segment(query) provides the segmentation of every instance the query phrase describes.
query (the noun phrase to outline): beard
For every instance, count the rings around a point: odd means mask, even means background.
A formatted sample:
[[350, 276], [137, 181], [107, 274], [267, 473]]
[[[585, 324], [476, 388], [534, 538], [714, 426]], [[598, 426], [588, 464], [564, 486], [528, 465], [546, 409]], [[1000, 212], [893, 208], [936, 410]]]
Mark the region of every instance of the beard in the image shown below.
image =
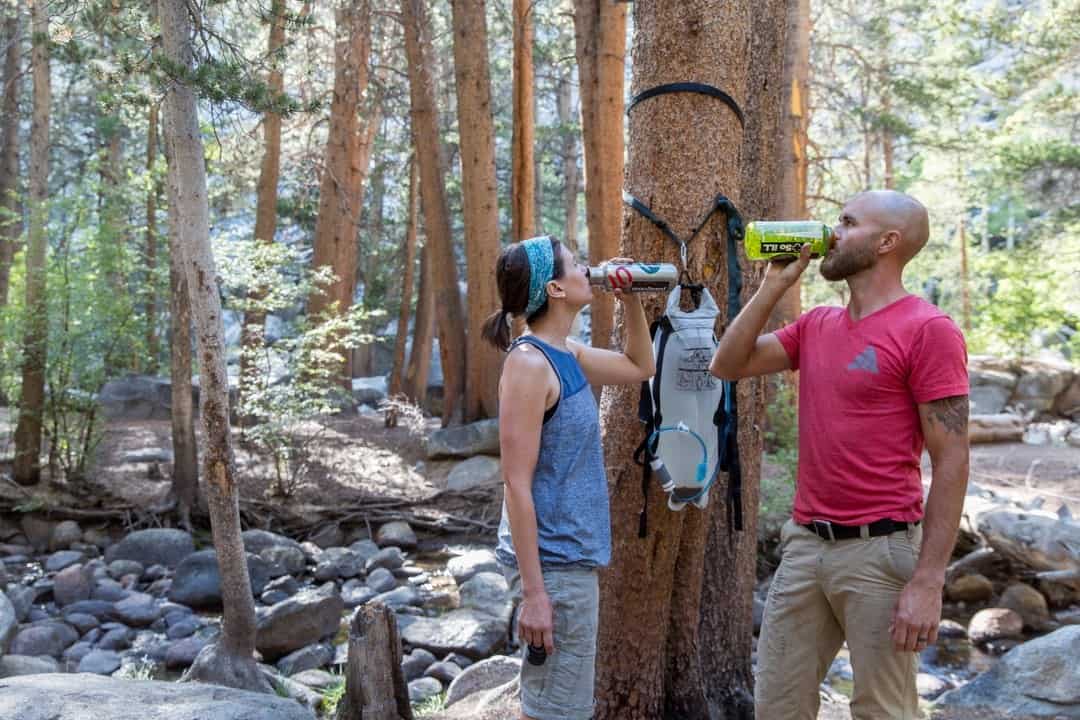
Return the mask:
[[844, 280], [859, 272], [873, 267], [877, 259], [877, 254], [873, 246], [856, 246], [842, 252], [836, 252], [826, 255], [820, 266], [820, 273], [827, 281], [837, 281]]

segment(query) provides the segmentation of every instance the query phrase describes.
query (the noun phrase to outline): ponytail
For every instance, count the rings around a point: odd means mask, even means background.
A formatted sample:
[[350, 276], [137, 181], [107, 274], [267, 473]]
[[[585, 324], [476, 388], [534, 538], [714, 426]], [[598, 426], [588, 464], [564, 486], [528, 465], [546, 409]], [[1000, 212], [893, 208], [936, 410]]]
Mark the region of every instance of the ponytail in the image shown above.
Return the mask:
[[511, 313], [502, 309], [491, 314], [484, 323], [482, 330], [482, 337], [500, 350], [505, 352], [509, 348], [511, 340], [511, 329], [508, 320]]

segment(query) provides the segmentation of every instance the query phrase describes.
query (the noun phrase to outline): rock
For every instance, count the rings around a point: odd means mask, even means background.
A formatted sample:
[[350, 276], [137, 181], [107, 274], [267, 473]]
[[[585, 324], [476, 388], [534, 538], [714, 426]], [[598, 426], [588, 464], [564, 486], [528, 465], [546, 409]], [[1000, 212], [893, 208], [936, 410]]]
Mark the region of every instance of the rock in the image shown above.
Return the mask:
[[116, 652], [104, 650], [93, 650], [82, 657], [78, 664], [77, 672], [82, 673], [91, 673], [99, 675], [110, 675], [121, 667], [121, 658]]
[[945, 679], [936, 675], [923, 672], [918, 672], [916, 680], [917, 691], [920, 697], [927, 700], [932, 700], [953, 687], [952, 683]]
[[114, 604], [110, 616], [130, 627], [148, 627], [161, 616], [161, 611], [155, 598], [143, 593], [133, 593], [131, 596]]
[[317, 529], [309, 538], [309, 541], [324, 550], [328, 548], [341, 546], [344, 541], [344, 535], [339, 524], [335, 522], [326, 524]]
[[1053, 413], [1059, 416], [1067, 417], [1071, 418], [1074, 422], [1080, 422], [1080, 373], [1076, 373], [1068, 388], [1058, 395], [1054, 402]]
[[1040, 412], [1048, 412], [1054, 407], [1056, 398], [1070, 386], [1074, 377], [1074, 371], [1068, 363], [1054, 363], [1043, 361], [1027, 360], [1021, 366], [1018, 381], [1012, 399], [1013, 404], [1020, 404], [1029, 410]]
[[1012, 395], [1018, 380], [1017, 375], [1007, 370], [979, 367], [973, 362], [969, 368], [970, 397], [971, 413], [976, 414], [992, 414], [1001, 413]]
[[56, 603], [60, 608], [73, 603], [90, 599], [93, 587], [92, 570], [81, 564], [68, 566], [54, 577], [53, 596]]
[[144, 566], [140, 563], [132, 560], [120, 559], [109, 563], [107, 567], [107, 572], [110, 577], [116, 580], [120, 580], [127, 575], [133, 575], [140, 578], [144, 572]]
[[430, 433], [426, 441], [426, 453], [428, 460], [443, 457], [459, 457], [466, 458], [481, 454], [499, 455], [499, 447], [498, 418], [493, 418], [469, 424], [436, 430]]
[[330, 664], [334, 656], [333, 647], [327, 644], [314, 644], [300, 649], [287, 655], [279, 660], [276, 665], [279, 671], [286, 676], [291, 676], [306, 670], [316, 669]]
[[78, 639], [78, 635], [73, 629], [58, 622], [48, 623], [24, 627], [16, 633], [10, 644], [11, 655], [39, 656], [45, 655], [60, 659], [64, 650], [75, 643]]
[[974, 644], [982, 644], [997, 640], [1020, 637], [1023, 629], [1023, 620], [1015, 611], [1005, 608], [988, 608], [980, 611], [973, 616], [968, 625], [968, 636]]
[[366, 603], [376, 596], [377, 592], [358, 579], [353, 579], [346, 582], [341, 589], [341, 595], [346, 608], [350, 609]]
[[1022, 618], [1024, 626], [1036, 630], [1042, 629], [1050, 619], [1049, 611], [1045, 597], [1037, 589], [1022, 583], [1016, 583], [1009, 586], [996, 605], [1013, 610]]
[[461, 462], [452, 469], [447, 478], [447, 489], [451, 491], [463, 492], [472, 489], [498, 486], [502, 482], [500, 461], [496, 458], [483, 455], [477, 455]]
[[135, 636], [134, 631], [124, 626], [108, 628], [103, 636], [96, 643], [96, 648], [107, 650], [123, 650], [130, 647]]
[[98, 581], [91, 594], [92, 599], [116, 603], [129, 597], [132, 593], [119, 583], [113, 580], [107, 578]]
[[290, 574], [302, 574], [306, 568], [306, 559], [300, 547], [282, 546], [275, 546], [263, 550], [257, 554], [271, 566], [277, 565], [281, 567], [284, 572]]
[[444, 685], [451, 683], [457, 676], [461, 674], [462, 670], [458, 665], [448, 662], [442, 661], [435, 663], [428, 667], [424, 674], [425, 676], [434, 678], [438, 680]]
[[376, 408], [379, 403], [387, 397], [387, 379], [384, 374], [371, 377], [352, 378], [352, 393], [354, 402], [358, 405], [369, 405]]
[[7, 652], [11, 640], [14, 636], [18, 626], [18, 621], [14, 607], [3, 590], [0, 588], [0, 658]]
[[37, 591], [32, 587], [9, 587], [6, 594], [14, 610], [16, 618], [20, 623], [26, 620], [33, 603], [37, 596]]
[[375, 567], [369, 574], [366, 580], [367, 586], [376, 593], [388, 592], [397, 586], [397, 582], [392, 573], [384, 567]]
[[82, 531], [77, 522], [69, 520], [61, 522], [54, 527], [50, 536], [49, 547], [50, 551], [56, 551], [68, 549], [71, 545], [81, 542], [83, 538]]
[[372, 540], [368, 539], [362, 539], [353, 542], [347, 547], [361, 558], [362, 558], [366, 566], [367, 561], [376, 555], [380, 550], [379, 546]]
[[277, 547], [287, 547], [300, 550], [300, 544], [291, 538], [264, 530], [252, 529], [243, 532], [241, 536], [246, 551], [255, 554], [260, 554], [267, 549]]
[[342, 547], [332, 547], [326, 549], [322, 555], [314, 572], [314, 576], [317, 581], [323, 582], [340, 578], [353, 578], [363, 573], [365, 565], [362, 559], [350, 550]]
[[1008, 413], [998, 413], [989, 415], [970, 415], [968, 427], [969, 439], [970, 444], [1017, 442], [1023, 437], [1025, 425], [1024, 419], [1019, 415]]
[[344, 678], [332, 674], [326, 671], [318, 669], [309, 669], [289, 676], [294, 681], [321, 692], [342, 684]]
[[428, 650], [421, 648], [416, 648], [402, 659], [402, 668], [405, 679], [409, 681], [422, 677], [427, 668], [437, 662], [437, 658]]
[[474, 659], [489, 657], [505, 643], [506, 628], [504, 623], [486, 614], [469, 609], [457, 609], [437, 618], [417, 617], [402, 623], [401, 639], [414, 647], [425, 648], [438, 655], [443, 656], [451, 652], [457, 652]]
[[192, 616], [168, 626], [166, 633], [166, 637], [170, 640], [177, 640], [192, 636], [201, 628], [201, 622]]
[[103, 530], [96, 528], [89, 528], [83, 532], [82, 541], [87, 544], [92, 545], [102, 550], [108, 547], [112, 542], [111, 537]]
[[497, 655], [477, 662], [466, 669], [453, 680], [448, 689], [446, 701], [449, 706], [470, 695], [497, 687], [515, 679], [520, 672], [521, 662], [520, 658]]
[[1015, 563], [1042, 571], [1065, 570], [1080, 571], [1080, 526], [1080, 522], [1061, 518], [1050, 512], [1019, 512], [1012, 510], [1002, 509], [984, 512], [978, 515], [976, 522], [978, 531], [997, 552]]
[[404, 549], [414, 549], [417, 545], [417, 537], [409, 524], [404, 521], [393, 521], [383, 524], [376, 533], [375, 542], [379, 547], [395, 546]]
[[82, 613], [72, 613], [64, 617], [65, 622], [71, 625], [82, 635], [84, 635], [100, 625], [98, 619], [91, 615]]
[[433, 678], [427, 677], [422, 677], [408, 683], [408, 691], [411, 704], [419, 704], [431, 699], [441, 694], [443, 690], [442, 683]]
[[64, 652], [62, 658], [67, 669], [77, 668], [82, 659], [91, 652], [93, 651], [93, 646], [92, 641], [83, 640], [67, 648]]
[[1028, 717], [1080, 718], [1080, 663], [1075, 662], [1080, 655], [1080, 626], [1069, 626], [1018, 646], [1002, 656], [992, 668], [964, 686], [943, 695], [938, 702], [938, 706], [992, 710], [1005, 716]]
[[479, 572], [490, 572], [499, 573], [501, 569], [493, 551], [486, 549], [481, 549], [468, 552], [462, 555], [452, 558], [447, 565], [447, 569], [459, 585], [463, 584], [472, 577]]
[[195, 550], [193, 538], [189, 533], [176, 529], [155, 528], [133, 532], [106, 550], [105, 559], [108, 563], [121, 559], [134, 560], [145, 566], [160, 564], [170, 568], [176, 568], [184, 558]]
[[189, 667], [198, 655], [212, 641], [197, 635], [182, 639], [168, 646], [165, 656], [165, 666], [170, 669], [179, 669]]
[[444, 658], [444, 662], [451, 662], [459, 666], [459, 668], [464, 669], [469, 667], [474, 664], [474, 661], [456, 653], [451, 653]]
[[461, 607], [472, 608], [502, 620], [509, 623], [513, 607], [506, 580], [502, 574], [490, 572], [479, 572], [460, 586]]
[[1080, 424], [1069, 431], [1065, 439], [1067, 445], [1076, 448], [1080, 448]]
[[[178, 566], [168, 594], [169, 600], [195, 608], [217, 608], [221, 606], [221, 582], [216, 550], [204, 550], [188, 555]], [[252, 591], [255, 596], [261, 594], [269, 579], [268, 564], [258, 555], [246, 553], [248, 570]]]
[[70, 675], [51, 674], [19, 678], [4, 682], [4, 692], [0, 694], [0, 717], [24, 720], [84, 720], [89, 716], [111, 720], [177, 720], [192, 718], [203, 720], [313, 720], [311, 712], [290, 699], [203, 683], [183, 683], [122, 679], [91, 675], [80, 676], [74, 683]]
[[[39, 656], [24, 656], [11, 654], [0, 657], [0, 678], [9, 678], [20, 676], [59, 672], [60, 668], [59, 662], [51, 657]], [[3, 683], [4, 692], [0, 694], [0, 717], [17, 717], [23, 720], [28, 716], [21, 714], [4, 715], [3, 707], [8, 695], [9, 683]]]
[[365, 565], [366, 572], [370, 574], [375, 568], [384, 568], [391, 570], [401, 567], [404, 563], [404, 556], [400, 548], [391, 546], [384, 548], [370, 558]]
[[86, 600], [71, 604], [63, 608], [62, 615], [65, 619], [71, 614], [87, 614], [96, 618], [99, 622], [106, 620], [109, 616], [113, 607], [113, 603], [97, 600]]
[[291, 596], [297, 593], [300, 589], [300, 584], [296, 579], [290, 576], [283, 576], [268, 582], [264, 589], [266, 591], [278, 591], [282, 592], [287, 596]]
[[960, 576], [945, 584], [945, 594], [948, 599], [957, 602], [983, 602], [989, 600], [993, 595], [994, 590], [992, 582], [981, 574], [973, 574]]
[[52, 533], [57, 523], [45, 519], [34, 513], [24, 513], [20, 519], [20, 526], [30, 545], [38, 552], [43, 552], [47, 550], [52, 537]]
[[396, 610], [411, 606], [420, 607], [423, 603], [423, 599], [420, 594], [414, 587], [406, 585], [384, 593], [379, 594], [372, 598], [371, 602], [380, 602]]
[[306, 589], [292, 597], [267, 609], [258, 619], [257, 628], [256, 646], [266, 659], [272, 661], [321, 639], [335, 634], [339, 627], [344, 607], [341, 597], [335, 592], [332, 583], [316, 589]]
[[[130, 374], [129, 375], [108, 381], [99, 393], [97, 397], [106, 420], [169, 420], [171, 416], [171, 384], [168, 379], [150, 376]], [[193, 387], [193, 398], [197, 396]]]
[[54, 553], [47, 558], [45, 564], [45, 570], [48, 572], [57, 572], [83, 561], [84, 557], [81, 552], [68, 550], [63, 550]]
[[938, 632], [938, 637], [947, 639], [960, 638], [967, 638], [967, 629], [962, 625], [955, 621], [947, 619], [942, 619], [939, 625]]

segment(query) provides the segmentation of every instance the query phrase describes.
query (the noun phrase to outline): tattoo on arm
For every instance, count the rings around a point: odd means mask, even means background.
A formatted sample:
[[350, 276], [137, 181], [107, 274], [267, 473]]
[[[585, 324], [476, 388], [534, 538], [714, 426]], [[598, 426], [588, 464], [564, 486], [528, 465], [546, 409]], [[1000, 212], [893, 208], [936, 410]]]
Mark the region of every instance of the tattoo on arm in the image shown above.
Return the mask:
[[944, 398], [928, 403], [928, 418], [931, 423], [940, 422], [948, 433], [967, 435], [969, 409], [969, 399], [967, 395], [961, 395]]

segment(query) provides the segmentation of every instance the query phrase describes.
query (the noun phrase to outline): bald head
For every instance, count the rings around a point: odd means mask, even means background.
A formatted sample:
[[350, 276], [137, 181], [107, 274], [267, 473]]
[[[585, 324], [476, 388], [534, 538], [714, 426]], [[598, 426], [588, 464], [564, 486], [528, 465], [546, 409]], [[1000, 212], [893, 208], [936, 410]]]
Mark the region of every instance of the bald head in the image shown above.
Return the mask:
[[883, 233], [895, 230], [901, 235], [897, 250], [899, 259], [905, 264], [909, 261], [926, 245], [929, 235], [929, 220], [926, 208], [917, 200], [909, 195], [891, 190], [873, 190], [859, 194], [855, 199], [869, 220], [877, 224]]

